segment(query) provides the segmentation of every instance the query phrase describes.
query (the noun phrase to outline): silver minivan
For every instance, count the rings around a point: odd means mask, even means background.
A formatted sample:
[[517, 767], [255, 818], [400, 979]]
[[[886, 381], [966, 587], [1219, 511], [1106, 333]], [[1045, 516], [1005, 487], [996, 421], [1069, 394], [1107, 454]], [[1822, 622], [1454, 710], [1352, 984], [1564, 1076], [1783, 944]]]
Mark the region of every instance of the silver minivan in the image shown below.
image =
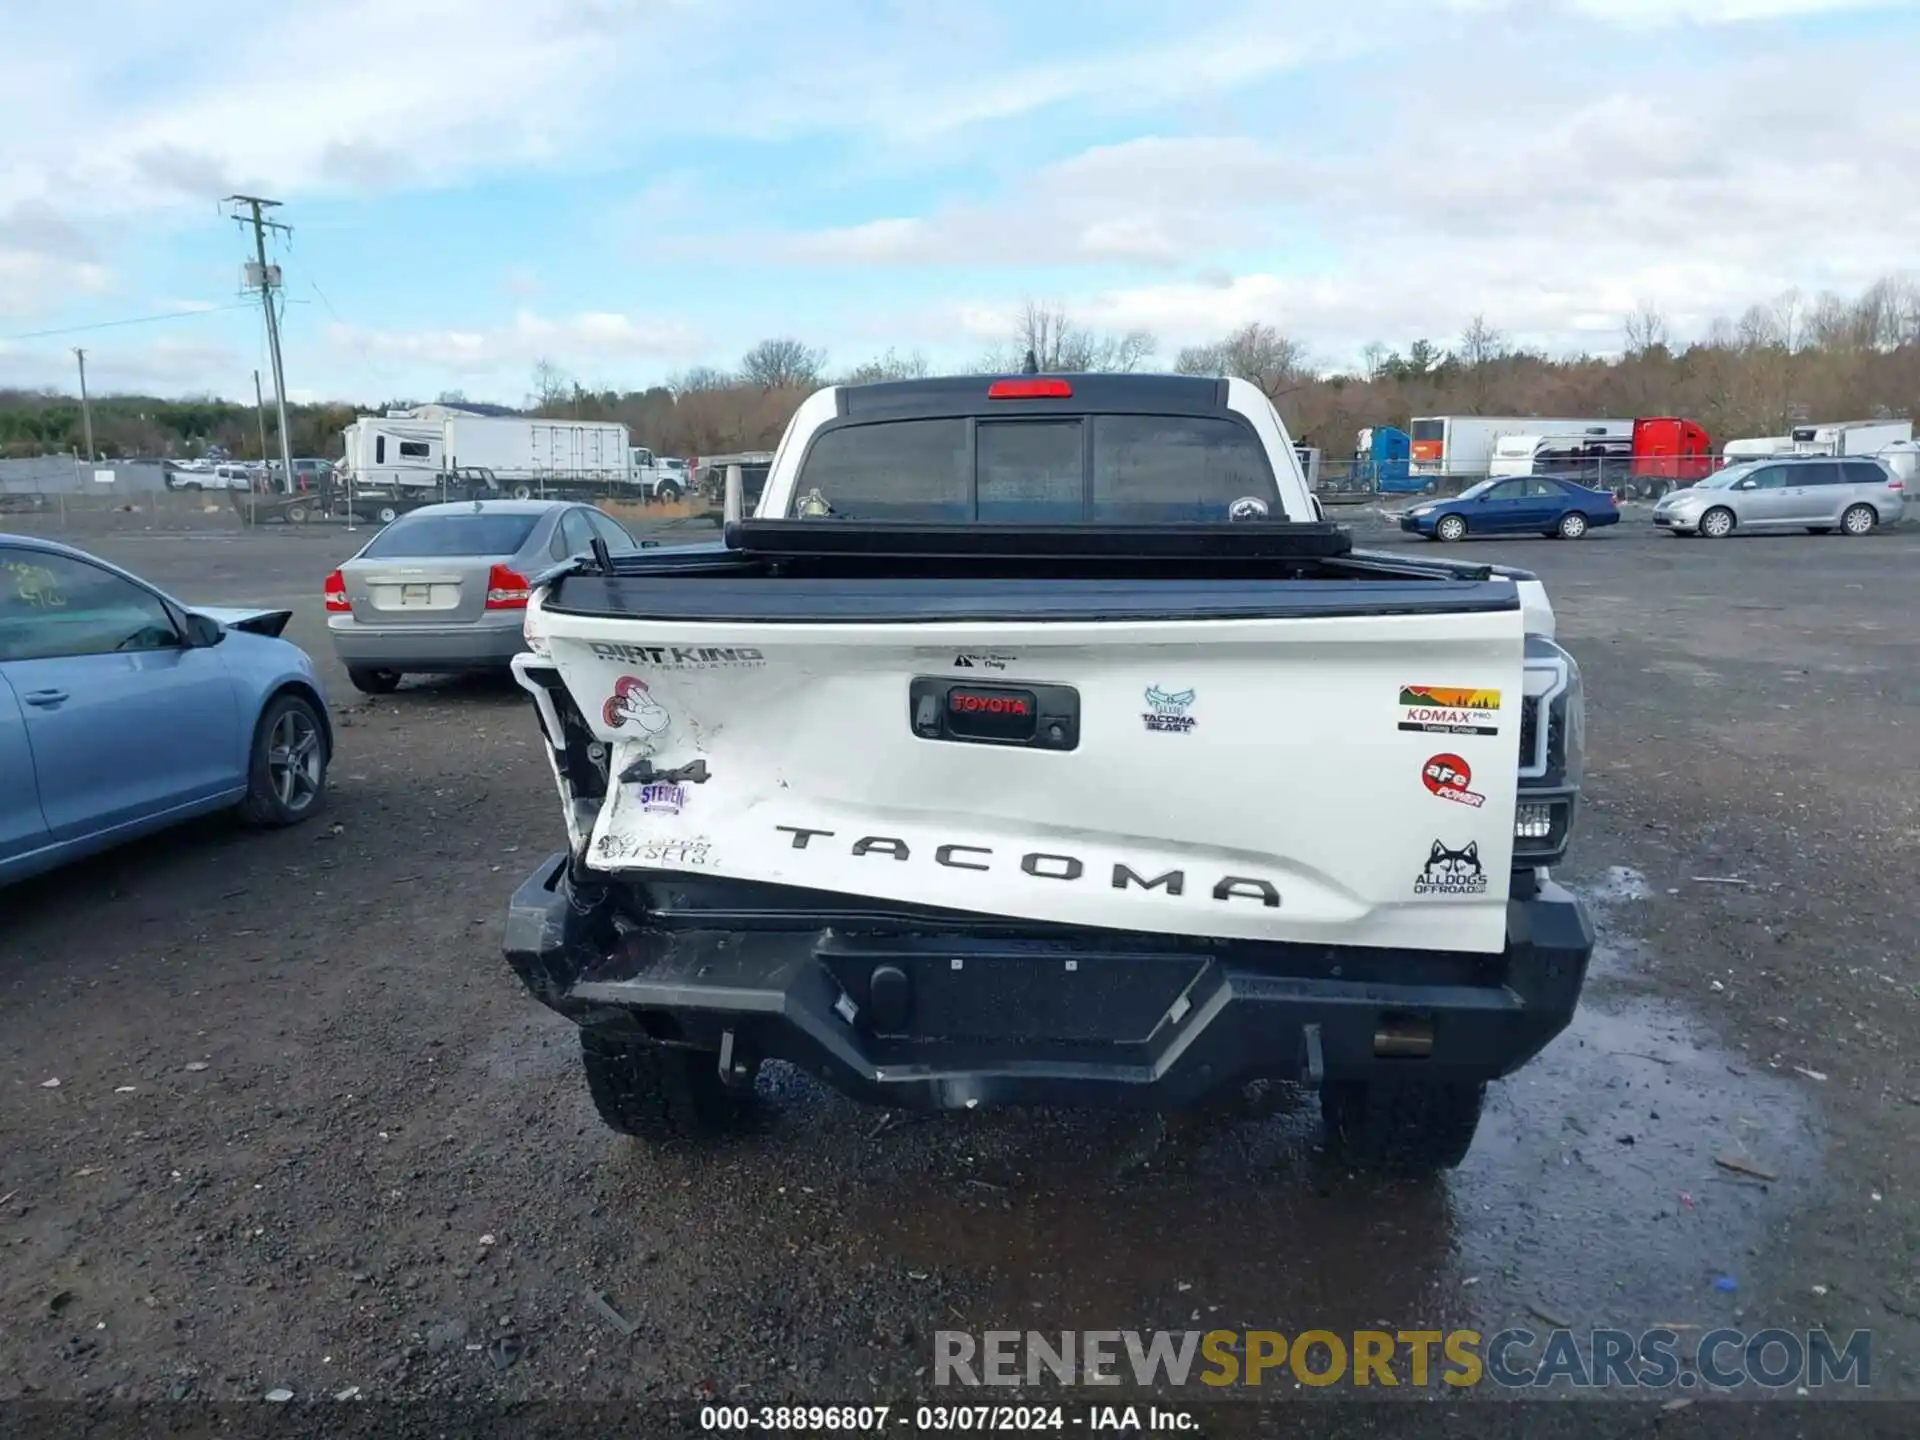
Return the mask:
[[1902, 517], [1905, 495], [1902, 481], [1884, 463], [1871, 458], [1777, 457], [1732, 465], [1690, 487], [1670, 493], [1655, 506], [1652, 523], [1675, 534], [1722, 538], [1736, 531], [1803, 529], [1818, 535], [1838, 530], [1850, 536], [1866, 535], [1879, 526], [1897, 523]]

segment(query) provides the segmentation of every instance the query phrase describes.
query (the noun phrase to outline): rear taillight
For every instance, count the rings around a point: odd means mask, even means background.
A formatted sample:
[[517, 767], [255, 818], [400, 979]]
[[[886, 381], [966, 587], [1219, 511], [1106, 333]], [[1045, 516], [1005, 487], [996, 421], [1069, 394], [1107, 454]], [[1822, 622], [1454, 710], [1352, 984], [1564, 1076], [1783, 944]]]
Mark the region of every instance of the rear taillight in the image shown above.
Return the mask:
[[1070, 383], [1064, 379], [1052, 378], [1036, 378], [1032, 379], [1003, 379], [992, 382], [989, 388], [988, 399], [1071, 398], [1073, 391]]
[[352, 607], [349, 599], [343, 574], [340, 570], [336, 569], [326, 579], [324, 586], [325, 610], [330, 613], [346, 613], [351, 611]]
[[1617, 508], [1619, 504], [1619, 497], [1617, 493], [1612, 492], [1608, 492], [1608, 498], [1610, 503], [1613, 507]]
[[1888, 481], [1887, 488], [1896, 491], [1900, 491], [1904, 488], [1902, 480], [1896, 478]]
[[530, 588], [526, 578], [505, 565], [496, 564], [490, 569], [485, 607], [489, 609], [509, 609], [526, 607], [530, 596]]

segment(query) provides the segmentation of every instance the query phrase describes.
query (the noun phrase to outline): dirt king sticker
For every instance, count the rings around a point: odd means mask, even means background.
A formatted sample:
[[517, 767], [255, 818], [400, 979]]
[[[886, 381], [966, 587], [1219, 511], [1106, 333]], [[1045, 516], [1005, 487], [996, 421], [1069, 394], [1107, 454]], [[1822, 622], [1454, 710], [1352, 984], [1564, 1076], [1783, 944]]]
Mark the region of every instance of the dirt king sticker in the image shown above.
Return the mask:
[[671, 669], [702, 669], [756, 667], [766, 664], [761, 649], [750, 647], [633, 645], [624, 643], [588, 642], [596, 658], [607, 661]]
[[1456, 753], [1442, 753], [1430, 757], [1422, 768], [1422, 780], [1426, 788], [1437, 797], [1476, 808], [1484, 806], [1485, 796], [1471, 789], [1471, 771], [1467, 761]]
[[1477, 841], [1470, 841], [1464, 847], [1452, 848], [1437, 839], [1432, 842], [1427, 862], [1414, 880], [1413, 893], [1418, 896], [1441, 895], [1485, 895], [1489, 886], [1479, 857]]
[[1501, 692], [1497, 690], [1425, 685], [1402, 685], [1399, 694], [1399, 731], [1490, 736], [1497, 735]]

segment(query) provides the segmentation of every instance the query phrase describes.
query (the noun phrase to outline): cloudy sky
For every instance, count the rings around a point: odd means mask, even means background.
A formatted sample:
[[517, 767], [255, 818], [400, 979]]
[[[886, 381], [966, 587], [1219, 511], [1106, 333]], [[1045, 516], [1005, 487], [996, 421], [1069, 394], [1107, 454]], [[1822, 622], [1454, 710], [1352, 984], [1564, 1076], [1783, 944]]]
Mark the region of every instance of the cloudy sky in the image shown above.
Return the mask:
[[894, 346], [960, 365], [1000, 338], [1023, 298], [1059, 300], [1087, 324], [1154, 331], [1163, 355], [1255, 318], [1297, 334], [1323, 366], [1350, 364], [1368, 342], [1452, 337], [1476, 311], [1519, 340], [1557, 350], [1617, 348], [1622, 314], [1651, 299], [1683, 336], [1789, 288], [1848, 291], [1920, 263], [1920, 125], [1911, 102], [1918, 0], [1126, 0], [406, 0], [68, 0], [9, 11], [0, 103], [0, 384], [67, 385], [80, 344], [97, 388], [246, 395], [265, 352], [259, 315], [237, 292], [246, 243], [218, 201], [235, 190], [283, 199], [288, 388], [295, 397], [521, 399], [542, 356], [593, 385], [641, 386], [692, 364], [728, 365], [758, 337], [792, 333], [849, 366]]

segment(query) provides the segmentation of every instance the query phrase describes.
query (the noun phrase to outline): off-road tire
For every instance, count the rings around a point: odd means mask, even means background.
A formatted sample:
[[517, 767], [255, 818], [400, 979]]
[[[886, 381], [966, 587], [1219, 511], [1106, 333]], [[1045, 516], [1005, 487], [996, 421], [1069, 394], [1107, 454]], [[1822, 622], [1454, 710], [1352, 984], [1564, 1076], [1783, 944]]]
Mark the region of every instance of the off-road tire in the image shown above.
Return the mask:
[[[255, 729], [250, 757], [248, 793], [236, 809], [242, 822], [264, 828], [282, 828], [307, 821], [324, 809], [326, 797], [326, 773], [330, 758], [324, 721], [313, 703], [302, 695], [288, 690], [274, 697], [264, 709]], [[275, 756], [293, 736], [300, 740], [303, 755], [311, 748], [311, 768], [302, 760], [303, 778], [291, 785], [290, 793], [282, 792], [281, 775], [285, 767]]]
[[1843, 534], [1852, 537], [1864, 536], [1871, 533], [1878, 526], [1878, 515], [1871, 505], [1863, 504], [1856, 504], [1847, 508], [1841, 518], [1841, 529]]
[[1404, 1079], [1326, 1080], [1320, 1089], [1325, 1148], [1331, 1157], [1364, 1168], [1404, 1174], [1452, 1168], [1462, 1161], [1471, 1147], [1483, 1109], [1486, 1084]]
[[[1704, 538], [1713, 539], [1724, 538], [1732, 533], [1737, 525], [1737, 520], [1732, 511], [1724, 507], [1716, 506], [1703, 513], [1697, 527], [1698, 534]], [[1716, 530], [1714, 526], [1720, 524], [1724, 519], [1724, 527]]]
[[360, 692], [371, 695], [386, 695], [394, 692], [401, 682], [402, 672], [388, 669], [349, 667], [347, 672], [350, 683]]
[[1464, 538], [1468, 532], [1468, 525], [1463, 517], [1453, 514], [1449, 514], [1441, 517], [1435, 524], [1435, 539], [1444, 542], [1456, 542]]
[[1569, 512], [1561, 517], [1554, 531], [1558, 538], [1569, 540], [1576, 540], [1581, 538], [1587, 533], [1589, 526], [1585, 516], [1577, 512]]
[[614, 1037], [583, 1027], [580, 1033], [582, 1059], [591, 1098], [602, 1121], [616, 1132], [658, 1143], [706, 1141], [739, 1128], [747, 1113], [746, 1097], [721, 1085], [717, 1056], [711, 1052]]

